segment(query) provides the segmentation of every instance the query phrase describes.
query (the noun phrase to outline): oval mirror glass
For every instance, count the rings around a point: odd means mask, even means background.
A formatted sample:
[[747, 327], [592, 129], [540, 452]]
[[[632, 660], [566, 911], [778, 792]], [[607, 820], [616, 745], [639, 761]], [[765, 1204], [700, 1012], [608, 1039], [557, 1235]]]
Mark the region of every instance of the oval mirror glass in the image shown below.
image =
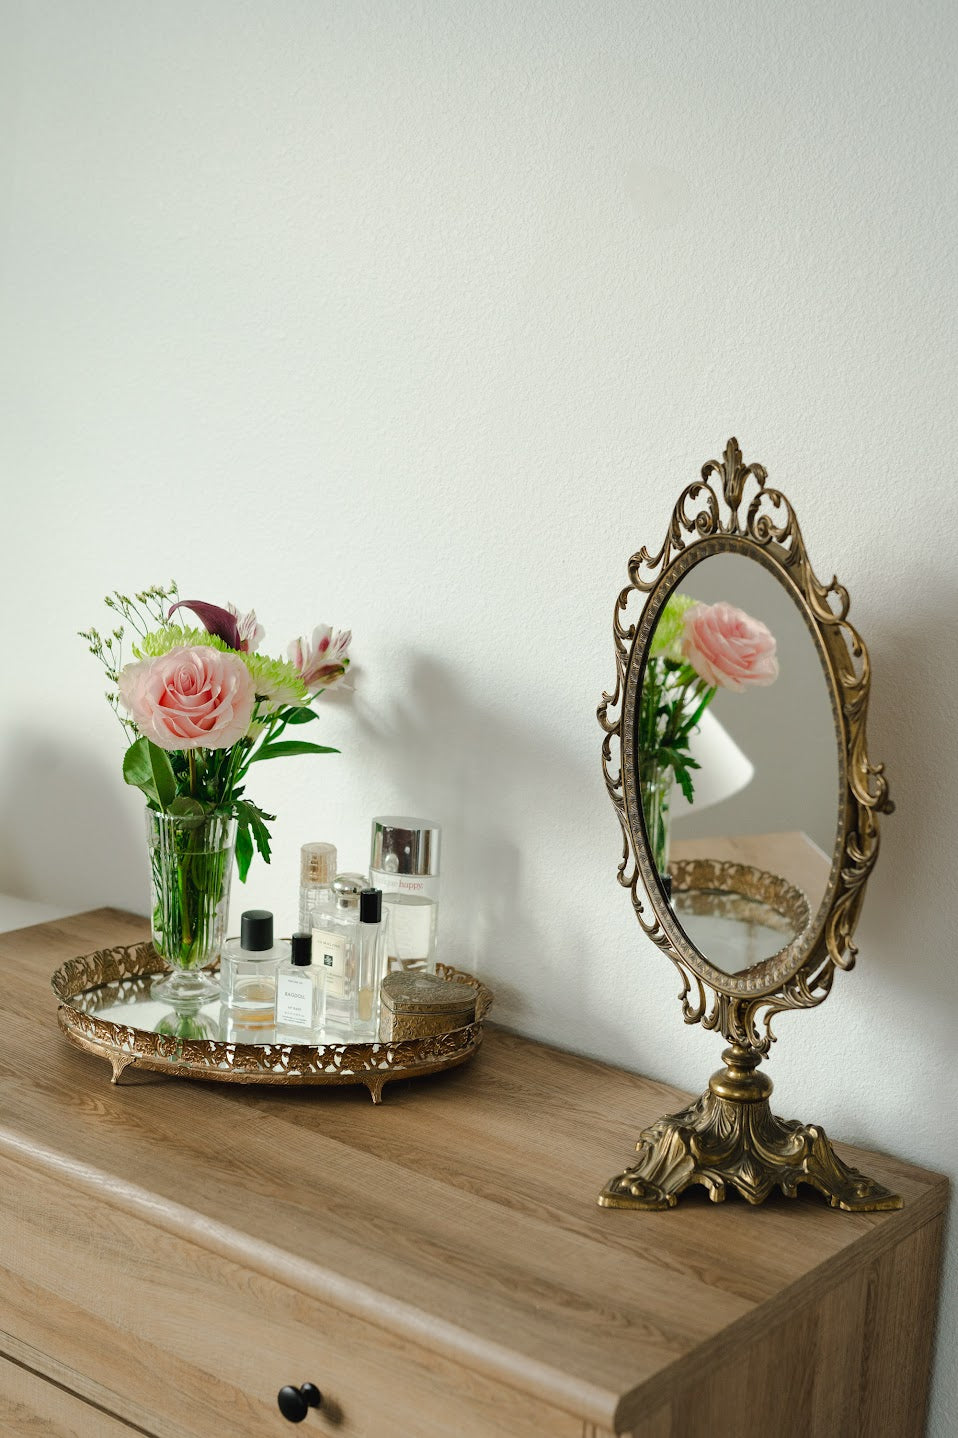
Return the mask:
[[659, 615], [648, 648], [635, 715], [635, 756], [647, 848], [679, 927], [705, 960], [727, 975], [741, 975], [814, 930], [828, 885], [840, 818], [839, 750], [829, 686], [818, 646], [793, 595], [761, 563], [736, 553], [710, 554], [685, 574]]

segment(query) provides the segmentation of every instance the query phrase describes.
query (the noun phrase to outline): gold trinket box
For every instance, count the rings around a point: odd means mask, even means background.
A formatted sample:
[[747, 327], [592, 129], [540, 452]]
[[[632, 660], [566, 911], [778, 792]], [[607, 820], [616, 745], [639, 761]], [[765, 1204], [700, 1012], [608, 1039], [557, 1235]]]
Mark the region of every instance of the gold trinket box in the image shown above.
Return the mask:
[[406, 970], [387, 974], [381, 985], [380, 1040], [392, 1042], [444, 1034], [473, 1024], [476, 1016], [477, 990], [469, 984], [423, 972]]

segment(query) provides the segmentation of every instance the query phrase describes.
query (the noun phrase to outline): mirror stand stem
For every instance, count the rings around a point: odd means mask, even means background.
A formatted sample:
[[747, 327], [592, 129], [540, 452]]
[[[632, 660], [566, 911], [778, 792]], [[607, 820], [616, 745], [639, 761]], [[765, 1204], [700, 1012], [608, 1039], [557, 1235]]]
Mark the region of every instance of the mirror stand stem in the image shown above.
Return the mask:
[[640, 1134], [636, 1147], [640, 1156], [636, 1164], [609, 1181], [597, 1200], [602, 1207], [657, 1210], [675, 1207], [680, 1194], [692, 1184], [705, 1186], [713, 1202], [723, 1201], [729, 1185], [752, 1204], [760, 1204], [778, 1186], [787, 1197], [795, 1198], [800, 1183], [822, 1192], [832, 1206], [857, 1213], [901, 1208], [901, 1198], [840, 1160], [821, 1127], [778, 1119], [770, 1110], [771, 1079], [758, 1069], [763, 1053], [734, 1043], [722, 1053], [726, 1066], [713, 1075], [704, 1094], [683, 1111], [660, 1119]]

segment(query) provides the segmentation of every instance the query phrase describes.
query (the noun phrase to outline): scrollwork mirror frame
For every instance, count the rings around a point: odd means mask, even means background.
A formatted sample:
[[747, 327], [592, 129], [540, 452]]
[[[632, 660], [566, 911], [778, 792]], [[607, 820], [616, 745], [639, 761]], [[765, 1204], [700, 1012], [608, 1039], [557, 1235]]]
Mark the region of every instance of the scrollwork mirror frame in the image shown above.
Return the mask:
[[[879, 846], [878, 814], [892, 812], [884, 769], [867, 758], [866, 723], [871, 671], [867, 648], [848, 619], [849, 595], [835, 577], [825, 586], [814, 574], [793, 508], [782, 492], [767, 486], [767, 472], [761, 464], [745, 464], [736, 438], [731, 438], [721, 460], [709, 460], [678, 498], [662, 548], [653, 555], [644, 547], [628, 561], [629, 583], [619, 592], [613, 622], [617, 682], [596, 711], [603, 731], [601, 768], [624, 835], [617, 881], [629, 891], [640, 927], [675, 965], [682, 979], [681, 999], [685, 1021], [720, 1031], [728, 1041], [725, 1069], [714, 1075], [705, 1094], [683, 1113], [663, 1119], [639, 1136], [639, 1162], [609, 1182], [598, 1200], [605, 1207], [658, 1208], [672, 1206], [689, 1183], [703, 1183], [714, 1200], [724, 1198], [729, 1183], [753, 1203], [762, 1202], [775, 1185], [793, 1197], [800, 1182], [819, 1189], [834, 1206], [861, 1211], [900, 1206], [900, 1199], [842, 1163], [820, 1128], [781, 1121], [769, 1112], [770, 1080], [756, 1069], [773, 1041], [772, 1020], [782, 1011], [815, 1007], [829, 994], [837, 970], [851, 970], [857, 957], [853, 935]], [[838, 754], [837, 824], [827, 889], [806, 930], [775, 956], [742, 975], [725, 975], [697, 950], [680, 927], [650, 858], [633, 741], [636, 709], [653, 632], [664, 605], [688, 571], [712, 554], [739, 553], [762, 564], [790, 593], [814, 642], [829, 693]], [[636, 595], [645, 598], [638, 622], [627, 622]]]

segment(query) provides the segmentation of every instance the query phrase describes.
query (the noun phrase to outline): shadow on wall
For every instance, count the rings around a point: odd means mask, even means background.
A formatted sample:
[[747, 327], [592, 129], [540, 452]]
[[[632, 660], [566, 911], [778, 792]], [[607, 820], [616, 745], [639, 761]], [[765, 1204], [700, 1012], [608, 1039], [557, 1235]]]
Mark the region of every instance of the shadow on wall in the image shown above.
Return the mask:
[[118, 770], [97, 763], [88, 752], [44, 744], [24, 730], [15, 737], [10, 751], [16, 761], [7, 764], [0, 778], [0, 891], [21, 897], [76, 905], [77, 911], [111, 904], [147, 914], [147, 875], [144, 840]]
[[874, 958], [913, 993], [916, 983], [927, 992], [927, 1000], [940, 1011], [943, 989], [957, 987], [952, 945], [945, 926], [954, 880], [953, 830], [955, 793], [954, 746], [955, 718], [955, 675], [958, 671], [958, 631], [940, 618], [955, 611], [954, 593], [937, 598], [927, 593], [922, 600], [927, 622], [914, 613], [907, 630], [872, 624], [866, 636], [873, 668], [872, 709], [868, 732], [869, 758], [886, 765], [895, 813], [882, 819], [881, 852], [866, 896], [864, 922], [883, 937]]
[[[496, 1017], [510, 1024], [520, 1023], [534, 997], [503, 980], [515, 967], [515, 952], [538, 954], [548, 965], [548, 948], [536, 920], [535, 876], [529, 873], [530, 855], [563, 867], [569, 836], [560, 830], [561, 815], [573, 813], [584, 785], [595, 787], [597, 807], [602, 798], [597, 761], [592, 772], [586, 768], [594, 753], [563, 749], [532, 728], [516, 727], [463, 691], [455, 669], [417, 652], [407, 662], [408, 686], [382, 710], [357, 703], [354, 717], [370, 759], [397, 797], [398, 811], [439, 820], [447, 837], [443, 855], [440, 923], [442, 959], [481, 975], [495, 973]], [[456, 921], [443, 923], [443, 910]]]

